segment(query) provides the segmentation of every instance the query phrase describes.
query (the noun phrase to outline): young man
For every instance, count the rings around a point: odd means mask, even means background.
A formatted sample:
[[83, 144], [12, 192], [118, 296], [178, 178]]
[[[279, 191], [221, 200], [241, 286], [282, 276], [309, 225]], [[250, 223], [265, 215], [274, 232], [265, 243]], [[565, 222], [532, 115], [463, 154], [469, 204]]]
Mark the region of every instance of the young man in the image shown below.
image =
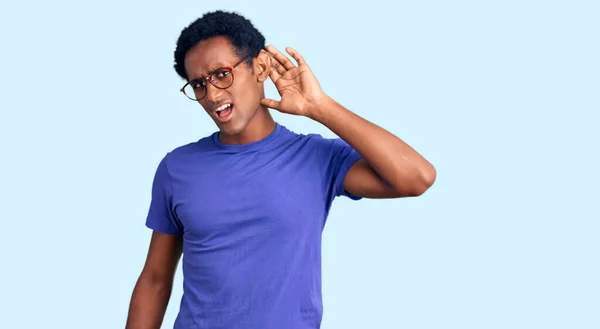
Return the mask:
[[[287, 47], [296, 64], [274, 47], [265, 47], [265, 39], [248, 20], [237, 14], [219, 11], [206, 14], [181, 32], [175, 53], [175, 70], [187, 82], [182, 89], [183, 94], [201, 105], [218, 126], [218, 132], [169, 152], [158, 165], [152, 188], [152, 199], [146, 224], [153, 232], [145, 265], [133, 291], [126, 329], [157, 329], [161, 325], [170, 296], [176, 266], [183, 253], [184, 291], [175, 325], [176, 329], [208, 328], [213, 329], [314, 329], [320, 327], [322, 316], [321, 280], [321, 234], [334, 197], [343, 195], [353, 199], [368, 198], [395, 198], [421, 195], [433, 184], [436, 174], [434, 167], [400, 139], [348, 110], [324, 93], [308, 65], [297, 51]], [[327, 139], [315, 134], [298, 134], [275, 122], [268, 108], [295, 115], [303, 115], [324, 125], [341, 138]], [[271, 78], [282, 98], [278, 101], [264, 98], [264, 81]]]

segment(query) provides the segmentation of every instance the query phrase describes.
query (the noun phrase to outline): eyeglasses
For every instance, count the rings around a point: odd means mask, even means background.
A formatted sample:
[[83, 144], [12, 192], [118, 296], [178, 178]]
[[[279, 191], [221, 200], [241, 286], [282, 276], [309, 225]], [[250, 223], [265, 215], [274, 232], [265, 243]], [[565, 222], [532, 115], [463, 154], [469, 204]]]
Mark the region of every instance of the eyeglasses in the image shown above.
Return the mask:
[[224, 67], [217, 69], [209, 74], [207, 77], [192, 80], [185, 84], [180, 90], [183, 94], [193, 101], [197, 101], [203, 99], [206, 95], [207, 85], [207, 81], [217, 88], [221, 89], [225, 89], [231, 86], [234, 82], [233, 69], [235, 68], [251, 56], [252, 55], [247, 55], [234, 65], [230, 67]]

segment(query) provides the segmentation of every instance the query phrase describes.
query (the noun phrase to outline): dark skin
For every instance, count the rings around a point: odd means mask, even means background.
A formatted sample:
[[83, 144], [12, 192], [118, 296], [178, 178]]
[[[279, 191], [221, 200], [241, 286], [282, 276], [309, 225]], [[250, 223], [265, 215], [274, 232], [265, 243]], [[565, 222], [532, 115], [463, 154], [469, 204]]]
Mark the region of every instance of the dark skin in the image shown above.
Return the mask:
[[[264, 98], [264, 82], [269, 76], [270, 71], [268, 65], [270, 56], [264, 51], [254, 61], [252, 68], [244, 63], [235, 68], [232, 73], [234, 77], [234, 83], [228, 89], [219, 89], [207, 82], [206, 96], [198, 102], [212, 119], [220, 130], [220, 141], [229, 144], [243, 144], [253, 142], [262, 139], [275, 129], [276, 124], [266, 106], [260, 104], [261, 99]], [[211, 72], [221, 67], [232, 66], [241, 59], [235, 55], [233, 48], [227, 39], [219, 36], [199, 43], [186, 54], [184, 63], [189, 80], [206, 77], [208, 72]], [[231, 120], [226, 123], [220, 123], [214, 109], [224, 103], [234, 103], [234, 112]]]
[[133, 291], [130, 303], [126, 325], [126, 329], [159, 329], [162, 323], [171, 294], [175, 272], [182, 253], [182, 240], [180, 236], [166, 234], [154, 231], [152, 235], [149, 248], [144, 266]]
[[[269, 135], [275, 128], [276, 124], [269, 112], [269, 108], [288, 114], [305, 116], [324, 125], [354, 148], [363, 157], [351, 167], [344, 181], [345, 190], [354, 195], [367, 198], [389, 198], [412, 197], [421, 195], [434, 183], [436, 175], [434, 167], [411, 147], [394, 135], [348, 110], [324, 93], [307, 63], [298, 52], [291, 48], [286, 49], [296, 62], [292, 61], [273, 46], [269, 46], [253, 60], [252, 67], [243, 64], [234, 69], [234, 84], [226, 89], [219, 89], [207, 83], [207, 96], [198, 102], [215, 122], [220, 130], [219, 138], [223, 143], [240, 144], [255, 142]], [[126, 329], [158, 329], [161, 325], [170, 295], [177, 263], [181, 255], [181, 237], [153, 232], [145, 265], [133, 293]], [[189, 80], [204, 77], [210, 72], [220, 67], [232, 66], [240, 60], [229, 41], [221, 36], [201, 42], [186, 54], [185, 67]], [[214, 109], [225, 103], [233, 103], [233, 111], [229, 122], [220, 122]], [[281, 97], [279, 101], [264, 98], [264, 81], [270, 78], [275, 85]]]

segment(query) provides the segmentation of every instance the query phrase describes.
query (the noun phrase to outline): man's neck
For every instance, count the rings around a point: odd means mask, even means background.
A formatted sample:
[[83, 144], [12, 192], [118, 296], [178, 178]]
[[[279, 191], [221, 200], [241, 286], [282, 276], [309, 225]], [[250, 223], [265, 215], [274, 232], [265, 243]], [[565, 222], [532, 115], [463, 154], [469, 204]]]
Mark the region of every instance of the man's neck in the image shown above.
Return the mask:
[[226, 135], [220, 134], [219, 137], [220, 141], [225, 144], [248, 144], [256, 142], [266, 137], [274, 131], [276, 127], [276, 123], [270, 113], [268, 109], [260, 109], [250, 121], [243, 131], [236, 135]]

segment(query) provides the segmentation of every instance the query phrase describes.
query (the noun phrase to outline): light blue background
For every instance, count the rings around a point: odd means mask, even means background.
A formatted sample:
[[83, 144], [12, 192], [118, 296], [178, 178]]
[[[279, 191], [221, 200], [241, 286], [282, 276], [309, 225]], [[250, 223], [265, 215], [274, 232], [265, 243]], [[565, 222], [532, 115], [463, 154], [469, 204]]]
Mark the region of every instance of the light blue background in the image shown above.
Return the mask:
[[[420, 199], [336, 201], [324, 234], [324, 329], [377, 328], [600, 328], [600, 282], [598, 121], [600, 82], [600, 9], [596, 1], [405, 1], [399, 3], [372, 1], [342, 6], [323, 1], [263, 2], [222, 1], [136, 2], [4, 2], [0, 7], [1, 60], [0, 99], [2, 260], [0, 328], [123, 328], [134, 283], [144, 262], [151, 231], [144, 227], [154, 169], [166, 151], [211, 133], [217, 128], [199, 106], [187, 100], [177, 91], [183, 83], [172, 69], [175, 41], [182, 28], [206, 11], [219, 8], [236, 10], [250, 18], [275, 47], [295, 46], [310, 64], [326, 92], [357, 113], [398, 135], [429, 159], [439, 171], [435, 185]], [[297, 132], [331, 134], [326, 128], [308, 119], [274, 113], [277, 120]], [[177, 313], [182, 280], [179, 270], [163, 328], [170, 328]], [[269, 83], [268, 97], [278, 97]]]

